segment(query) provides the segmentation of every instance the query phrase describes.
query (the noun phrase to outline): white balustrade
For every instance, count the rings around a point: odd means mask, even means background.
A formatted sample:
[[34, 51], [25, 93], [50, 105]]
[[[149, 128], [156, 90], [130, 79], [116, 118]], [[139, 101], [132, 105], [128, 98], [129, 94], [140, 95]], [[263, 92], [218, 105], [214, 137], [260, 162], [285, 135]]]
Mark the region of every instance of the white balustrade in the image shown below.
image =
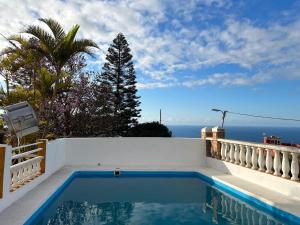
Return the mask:
[[[13, 148], [12, 149], [12, 164], [10, 167], [11, 177], [10, 190], [13, 191], [41, 174], [41, 163], [44, 158], [45, 157], [38, 153], [44, 149], [39, 147], [42, 142], [37, 142], [39, 143], [36, 143], [20, 146]], [[34, 149], [32, 148], [37, 147]]]
[[230, 162], [233, 163], [234, 163], [234, 147], [235, 147], [233, 143], [231, 143], [230, 146], [230, 154], [229, 152], [230, 156]]
[[289, 174], [290, 168], [288, 154], [288, 152], [282, 152], [283, 156], [282, 163], [282, 173], [283, 171], [282, 177], [285, 178], [290, 178]]
[[264, 172], [265, 170], [265, 164], [264, 149], [262, 148], [258, 148], [259, 155], [258, 158], [259, 171]]
[[251, 148], [248, 144], [246, 147], [246, 166], [247, 168], [251, 168]]
[[252, 155], [251, 159], [252, 165], [251, 169], [256, 170], [257, 168], [257, 161], [258, 163], [257, 154], [256, 147], [252, 147]]
[[297, 153], [290, 153], [292, 154], [292, 158], [291, 169], [292, 176], [291, 180], [296, 181], [300, 180], [299, 179], [299, 154]]
[[239, 164], [239, 159], [240, 155], [239, 146], [238, 144], [233, 145], [235, 146], [234, 157], [235, 164]]
[[224, 161], [229, 162], [230, 160], [230, 153], [231, 145], [228, 143], [226, 143], [226, 148], [227, 146], [226, 151], [226, 160]]
[[240, 145], [240, 164], [241, 166], [245, 166], [246, 155], [245, 150], [245, 146], [244, 145]]
[[221, 159], [224, 160], [225, 160], [226, 156], [225, 152], [226, 148], [225, 150], [226, 146], [226, 143], [221, 142]]
[[40, 174], [40, 164], [43, 158], [42, 156], [37, 156], [37, 157], [30, 159], [12, 166], [10, 168], [12, 176], [11, 181], [11, 187], [10, 189], [12, 190], [22, 185], [26, 182], [32, 179]]
[[267, 167], [266, 173], [270, 173], [269, 174], [273, 173], [273, 169], [272, 171], [273, 165], [272, 154], [272, 150], [270, 149], [265, 150], [267, 151], [266, 160], [266, 169]]
[[242, 166], [270, 174], [274, 174], [276, 176], [280, 176], [286, 179], [289, 179], [293, 181], [299, 181], [300, 170], [299, 160], [300, 162], [300, 149], [295, 147], [278, 145], [264, 144], [249, 142], [231, 140], [223, 139], [218, 139], [221, 143], [221, 154], [222, 160], [236, 164]]
[[274, 175], [277, 176], [281, 176], [280, 169], [281, 171], [281, 161], [280, 152], [279, 150], [275, 150], [274, 163]]

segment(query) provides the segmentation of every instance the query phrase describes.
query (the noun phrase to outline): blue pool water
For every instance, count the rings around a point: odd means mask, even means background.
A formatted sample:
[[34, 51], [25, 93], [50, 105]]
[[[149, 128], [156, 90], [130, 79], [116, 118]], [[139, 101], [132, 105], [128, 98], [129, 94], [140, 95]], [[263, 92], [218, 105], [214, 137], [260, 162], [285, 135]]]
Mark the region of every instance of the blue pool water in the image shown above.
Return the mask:
[[262, 225], [266, 224], [275, 225], [283, 224], [288, 225], [299, 224], [299, 218], [267, 205], [253, 198], [240, 193], [220, 183], [214, 181], [198, 173], [190, 172], [122, 172], [120, 177], [113, 177], [113, 172], [76, 172], [25, 224], [40, 225], [133, 225], [196, 225], [205, 224], [209, 225], [216, 224], [245, 224]]

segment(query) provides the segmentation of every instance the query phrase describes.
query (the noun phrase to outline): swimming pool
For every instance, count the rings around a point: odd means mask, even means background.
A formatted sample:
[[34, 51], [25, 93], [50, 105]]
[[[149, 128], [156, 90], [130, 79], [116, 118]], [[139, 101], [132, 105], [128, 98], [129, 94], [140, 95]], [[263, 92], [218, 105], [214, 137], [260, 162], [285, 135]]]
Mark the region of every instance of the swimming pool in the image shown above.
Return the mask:
[[197, 172], [146, 172], [122, 171], [119, 177], [113, 176], [113, 171], [99, 172], [85, 172], [74, 172], [65, 183], [33, 214], [25, 224], [38, 225], [98, 225], [102, 224], [117, 225], [128, 224], [132, 225], [143, 224], [147, 225], [196, 224], [256, 224], [260, 225], [267, 224], [285, 225], [300, 224], [299, 218], [276, 208], [270, 206], [252, 197], [246, 195]]

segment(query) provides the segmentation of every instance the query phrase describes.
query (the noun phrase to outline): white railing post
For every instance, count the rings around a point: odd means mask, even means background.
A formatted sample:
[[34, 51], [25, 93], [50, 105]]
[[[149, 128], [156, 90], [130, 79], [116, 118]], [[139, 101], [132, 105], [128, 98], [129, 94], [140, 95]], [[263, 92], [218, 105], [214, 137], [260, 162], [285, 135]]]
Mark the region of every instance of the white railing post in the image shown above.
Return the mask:
[[240, 145], [240, 164], [241, 166], [245, 166], [245, 157], [246, 159], [245, 150], [245, 146], [244, 145]]
[[274, 164], [273, 168], [274, 166], [274, 175], [277, 176], [281, 176], [280, 169], [281, 171], [281, 161], [280, 152], [279, 150], [275, 150]]
[[251, 168], [251, 148], [248, 144], [246, 147], [246, 166], [247, 168]]
[[225, 148], [226, 144], [225, 143], [221, 141], [220, 143], [221, 145], [221, 160], [225, 160]]
[[239, 146], [238, 144], [235, 144], [235, 149], [234, 156], [235, 164], [239, 164], [239, 159], [240, 155]]
[[262, 148], [258, 148], [259, 153], [258, 162], [259, 167], [259, 171], [264, 172], [265, 170], [265, 164], [264, 149]]
[[291, 153], [292, 155], [291, 171], [292, 175], [291, 180], [296, 181], [300, 180], [299, 179], [299, 161], [298, 156], [299, 158], [299, 153]]
[[265, 150], [267, 151], [266, 160], [266, 169], [267, 167], [266, 173], [270, 173], [269, 174], [273, 173], [272, 169], [273, 165], [272, 154], [272, 150], [270, 149]]
[[228, 143], [226, 143], [226, 160], [224, 161], [229, 162], [230, 161], [230, 157], [231, 145]]
[[233, 163], [234, 161], [234, 146], [235, 148], [234, 144], [230, 143], [230, 162]]
[[251, 162], [252, 160], [252, 165], [251, 169], [256, 170], [257, 168], [257, 156], [256, 147], [252, 147], [252, 155]]
[[229, 153], [228, 152], [229, 148], [229, 144], [228, 143], [224, 143], [225, 147], [224, 148], [224, 160], [226, 161], [227, 158]]
[[290, 178], [289, 174], [290, 168], [288, 154], [288, 152], [283, 151], [282, 154], [283, 154], [282, 165], [282, 173], [283, 171], [282, 177], [284, 178], [288, 178], [286, 179]]

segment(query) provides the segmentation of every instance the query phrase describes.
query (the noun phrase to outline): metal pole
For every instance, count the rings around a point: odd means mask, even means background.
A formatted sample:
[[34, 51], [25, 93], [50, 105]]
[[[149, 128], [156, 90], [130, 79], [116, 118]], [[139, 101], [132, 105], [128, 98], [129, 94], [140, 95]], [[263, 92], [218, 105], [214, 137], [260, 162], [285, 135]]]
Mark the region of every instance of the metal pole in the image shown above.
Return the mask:
[[161, 123], [161, 108], [160, 110], [160, 125]]
[[221, 111], [222, 113], [222, 129], [224, 126], [224, 122], [226, 115], [227, 111]]

